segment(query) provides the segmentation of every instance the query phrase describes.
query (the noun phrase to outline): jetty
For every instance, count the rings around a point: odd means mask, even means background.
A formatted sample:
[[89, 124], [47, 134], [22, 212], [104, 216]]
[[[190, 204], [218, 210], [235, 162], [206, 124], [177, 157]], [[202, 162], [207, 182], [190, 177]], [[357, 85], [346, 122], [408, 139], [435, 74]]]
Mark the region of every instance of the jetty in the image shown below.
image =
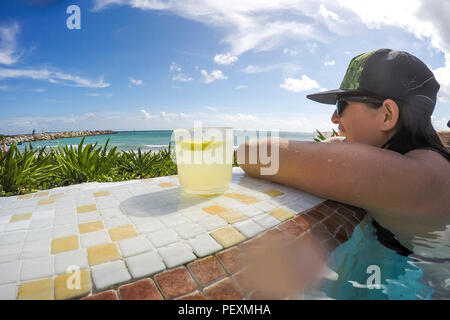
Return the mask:
[[31, 134], [5, 135], [4, 139], [7, 144], [12, 144], [18, 142], [29, 142], [45, 140], [52, 140], [64, 138], [80, 137], [89, 136], [103, 135], [116, 134], [117, 132], [110, 130], [96, 130], [94, 131], [87, 130], [83, 131], [74, 131], [52, 132], [48, 132]]

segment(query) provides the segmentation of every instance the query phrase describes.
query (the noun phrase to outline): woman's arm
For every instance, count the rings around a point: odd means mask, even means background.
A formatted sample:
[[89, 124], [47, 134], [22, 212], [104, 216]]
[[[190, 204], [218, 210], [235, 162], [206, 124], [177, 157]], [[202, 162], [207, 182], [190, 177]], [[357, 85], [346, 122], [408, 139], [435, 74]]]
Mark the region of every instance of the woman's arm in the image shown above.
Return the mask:
[[[250, 175], [282, 184], [291, 186], [322, 197], [350, 204], [370, 210], [390, 212], [411, 217], [411, 214], [422, 215], [441, 215], [449, 213], [450, 183], [448, 163], [438, 158], [434, 159], [438, 155], [427, 155], [428, 163], [419, 157], [409, 156], [363, 144], [342, 142], [342, 143], [326, 143], [291, 141], [283, 139], [278, 140], [270, 139], [252, 140], [240, 145], [237, 151], [238, 162], [243, 170]], [[279, 140], [279, 168], [277, 173], [273, 175], [261, 175], [260, 169], [270, 165], [249, 164], [249, 148], [262, 147], [270, 151], [271, 144]], [[242, 156], [245, 151], [245, 159], [244, 163], [239, 162]]]

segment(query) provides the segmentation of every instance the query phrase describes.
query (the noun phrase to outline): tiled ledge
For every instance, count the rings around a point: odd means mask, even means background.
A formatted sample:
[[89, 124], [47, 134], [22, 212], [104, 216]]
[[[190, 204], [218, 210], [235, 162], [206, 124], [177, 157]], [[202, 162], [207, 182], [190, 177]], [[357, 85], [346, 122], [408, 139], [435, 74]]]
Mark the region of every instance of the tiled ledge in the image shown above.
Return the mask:
[[[334, 201], [328, 200], [320, 205], [282, 223], [253, 238], [211, 255], [130, 283], [124, 284], [105, 291], [82, 298], [84, 300], [161, 300], [169, 299], [184, 300], [201, 300], [210, 299], [214, 300], [271, 299], [289, 299], [289, 296], [283, 297], [266, 296], [260, 292], [256, 292], [249, 283], [248, 268], [249, 256], [254, 248], [258, 248], [258, 242], [265, 238], [273, 239], [275, 237], [282, 241], [287, 242], [303, 241], [314, 242], [313, 246], [317, 246], [324, 255], [324, 260], [338, 246], [350, 238], [355, 226], [359, 224], [366, 215], [364, 210]], [[263, 242], [260, 247], [264, 246]]]

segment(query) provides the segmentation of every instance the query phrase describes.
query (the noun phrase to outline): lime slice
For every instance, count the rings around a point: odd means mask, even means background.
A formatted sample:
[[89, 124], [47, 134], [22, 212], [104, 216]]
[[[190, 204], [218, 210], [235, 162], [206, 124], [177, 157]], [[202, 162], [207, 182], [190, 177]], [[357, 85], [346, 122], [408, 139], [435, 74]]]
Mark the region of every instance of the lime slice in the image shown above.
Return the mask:
[[222, 145], [222, 141], [204, 141], [200, 142], [188, 141], [182, 141], [180, 144], [182, 149], [193, 151], [199, 150], [203, 150], [202, 151], [216, 148], [221, 145]]

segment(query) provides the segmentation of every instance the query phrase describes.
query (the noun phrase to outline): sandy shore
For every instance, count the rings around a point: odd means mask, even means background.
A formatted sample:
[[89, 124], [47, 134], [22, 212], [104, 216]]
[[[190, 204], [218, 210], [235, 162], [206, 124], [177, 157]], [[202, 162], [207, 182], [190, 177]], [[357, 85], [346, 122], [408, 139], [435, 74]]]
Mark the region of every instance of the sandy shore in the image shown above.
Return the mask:
[[91, 131], [88, 130], [84, 131], [74, 131], [54, 132], [50, 132], [31, 134], [23, 134], [19, 135], [5, 136], [5, 143], [10, 144], [17, 142], [28, 142], [44, 140], [51, 140], [63, 138], [79, 137], [88, 136], [102, 135], [111, 134], [116, 134], [117, 132], [110, 130], [101, 130]]
[[442, 142], [446, 148], [450, 150], [450, 131], [439, 131], [438, 134]]

